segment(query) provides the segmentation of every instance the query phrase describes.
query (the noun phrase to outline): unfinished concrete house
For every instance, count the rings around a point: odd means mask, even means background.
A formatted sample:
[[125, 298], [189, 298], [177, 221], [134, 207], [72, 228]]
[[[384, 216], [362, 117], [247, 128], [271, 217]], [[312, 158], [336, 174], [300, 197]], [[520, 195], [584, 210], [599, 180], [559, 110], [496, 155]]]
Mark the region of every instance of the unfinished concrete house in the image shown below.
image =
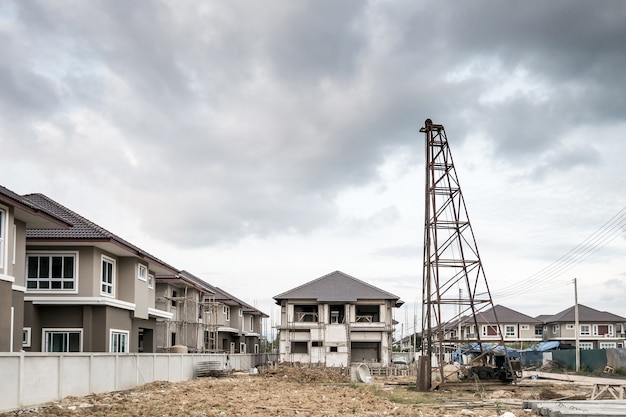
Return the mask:
[[172, 319], [162, 319], [157, 322], [157, 352], [171, 352], [183, 348], [190, 353], [215, 351], [218, 324], [217, 315], [219, 303], [215, 301], [213, 293], [206, 282], [186, 271], [181, 271], [177, 274], [163, 275], [156, 275], [156, 307], [172, 314]]
[[260, 353], [263, 319], [268, 317], [268, 315], [221, 289], [210, 284], [186, 271], [175, 274], [156, 276], [156, 306], [171, 314], [173, 318], [160, 320], [157, 324], [157, 349], [161, 352], [179, 351], [182, 347], [189, 352]]
[[279, 347], [280, 361], [293, 363], [297, 362], [330, 367], [341, 367], [360, 362], [375, 363], [385, 366], [391, 364], [392, 334], [394, 329], [393, 308], [399, 308], [403, 303], [399, 297], [339, 271], [335, 271], [298, 287], [273, 297], [281, 309], [279, 329]]

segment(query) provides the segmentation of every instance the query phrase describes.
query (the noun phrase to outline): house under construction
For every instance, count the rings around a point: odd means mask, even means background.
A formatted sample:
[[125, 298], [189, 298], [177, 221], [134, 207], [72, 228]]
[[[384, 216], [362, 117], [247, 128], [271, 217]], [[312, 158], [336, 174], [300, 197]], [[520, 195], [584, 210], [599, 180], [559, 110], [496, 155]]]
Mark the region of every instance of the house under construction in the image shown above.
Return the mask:
[[218, 288], [211, 285], [186, 271], [182, 271], [175, 275], [156, 275], [156, 306], [171, 314], [171, 318], [161, 319], [157, 324], [157, 351], [166, 352], [181, 350], [196, 353], [205, 352], [214, 353], [218, 352], [237, 353], [258, 353], [260, 349], [263, 319], [269, 317], [252, 306]]

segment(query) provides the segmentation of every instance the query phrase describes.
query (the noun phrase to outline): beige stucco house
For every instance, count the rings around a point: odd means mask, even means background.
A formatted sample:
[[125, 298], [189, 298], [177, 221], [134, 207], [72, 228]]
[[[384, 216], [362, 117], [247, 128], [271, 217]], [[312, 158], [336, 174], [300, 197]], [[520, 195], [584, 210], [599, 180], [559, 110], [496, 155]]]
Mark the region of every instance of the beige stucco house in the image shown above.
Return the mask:
[[[617, 315], [609, 312], [596, 310], [581, 304], [578, 306], [579, 316], [578, 334], [580, 349], [597, 349], [624, 348], [626, 341], [626, 318]], [[543, 317], [544, 340], [556, 341], [574, 346], [576, 342], [575, 307], [572, 306], [554, 315]]]
[[0, 352], [13, 352], [20, 351], [29, 334], [23, 332], [24, 314], [24, 295], [26, 290], [25, 275], [26, 228], [68, 228], [69, 224], [19, 195], [0, 185]]
[[172, 314], [155, 307], [155, 274], [176, 274], [176, 269], [121, 238], [72, 211], [42, 194], [29, 194], [23, 198], [62, 219], [71, 226], [65, 229], [54, 230], [34, 227], [29, 227], [26, 232], [24, 315], [24, 327], [25, 339], [23, 346], [26, 351], [59, 352], [156, 352], [155, 334], [157, 319], [170, 319]]

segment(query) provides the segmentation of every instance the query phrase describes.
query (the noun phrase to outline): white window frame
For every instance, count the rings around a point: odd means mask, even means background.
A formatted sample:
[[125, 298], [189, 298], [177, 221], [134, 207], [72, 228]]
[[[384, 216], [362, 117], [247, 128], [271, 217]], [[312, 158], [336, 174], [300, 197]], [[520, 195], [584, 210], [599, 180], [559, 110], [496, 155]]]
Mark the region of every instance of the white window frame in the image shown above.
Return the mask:
[[[41, 292], [50, 293], [69, 294], [67, 293], [76, 294], [79, 290], [79, 253], [75, 251], [27, 251], [26, 256], [25, 276], [26, 292], [28, 293]], [[71, 280], [73, 281], [73, 288], [69, 289], [57, 288], [51, 288], [51, 285], [47, 288], [39, 288], [40, 282], [47, 281], [51, 284], [52, 278], [29, 278], [29, 259], [32, 257], [36, 257], [40, 258], [45, 257], [49, 258], [49, 268], [52, 269], [52, 257], [73, 257], [73, 276]], [[29, 288], [29, 282], [37, 282], [37, 288]], [[61, 278], [62, 282], [69, 281], [69, 279]]]
[[142, 264], [138, 264], [137, 275], [138, 275], [138, 279], [143, 281], [147, 281], [148, 272], [148, 268], [146, 266]]
[[616, 348], [616, 342], [600, 342], [599, 347], [601, 349], [611, 349]]
[[223, 305], [223, 314], [225, 315], [225, 319], [226, 321], [230, 321], [230, 307], [225, 305], [224, 307]]
[[243, 316], [243, 312], [241, 306], [238, 311], [238, 316], [241, 317]]
[[5, 261], [6, 257], [5, 253], [6, 247], [6, 233], [8, 222], [8, 214], [7, 216], [8, 210], [4, 206], [0, 206], [0, 270], [5, 270]]
[[250, 316], [250, 321], [249, 326], [250, 324], [250, 329], [248, 329], [252, 332], [254, 332], [254, 316], [250, 315], [249, 318]]
[[592, 350], [593, 348], [593, 342], [579, 342], [579, 346], [580, 350]]
[[579, 335], [582, 336], [590, 336], [591, 334], [591, 325], [587, 324], [580, 324], [579, 329]]
[[14, 223], [12, 229], [13, 233], [13, 237], [12, 241], [13, 247], [12, 260], [12, 264], [15, 265], [16, 263], [17, 243], [17, 227]]
[[517, 335], [516, 326], [514, 325], [505, 325], [505, 337], [516, 337]]
[[25, 347], [30, 348], [31, 346], [31, 340], [32, 342], [31, 333], [32, 331], [30, 327], [24, 327], [23, 330], [22, 342], [22, 346]]
[[[601, 326], [607, 326], [607, 332], [609, 332], [601, 336], [606, 337], [613, 337], [614, 335], [614, 325], [612, 324], [604, 324]], [[593, 335], [595, 336], [599, 336], [599, 326], [601, 325], [594, 324], [592, 327]]]
[[[115, 297], [116, 277], [116, 261], [115, 259], [105, 255], [102, 255], [100, 264], [101, 268], [100, 275], [100, 294], [107, 297]], [[111, 282], [105, 281], [105, 270], [104, 268], [105, 264], [111, 264], [111, 276], [110, 278]], [[110, 277], [106, 277], [107, 279]]]
[[529, 330], [530, 328], [531, 327], [527, 324], [523, 324], [520, 326], [521, 330]]
[[553, 334], [558, 333], [560, 328], [559, 324], [555, 324], [553, 325], [552, 326], [552, 332]]
[[566, 324], [566, 330], [574, 330], [575, 326], [575, 325], [571, 323], [567, 323], [569, 324]]
[[[129, 353], [130, 337], [130, 332], [128, 331], [117, 329], [110, 329], [109, 340], [109, 352], [114, 353]], [[119, 350], [120, 341], [122, 344], [122, 349], [124, 350]]]
[[154, 289], [154, 282], [155, 278], [154, 275], [149, 273], [148, 276], [148, 288], [150, 289]]
[[247, 353], [246, 350], [246, 343], [242, 342], [240, 342], [239, 353]]
[[79, 348], [78, 353], [83, 351], [83, 328], [42, 328], [42, 352], [53, 352], [48, 349], [49, 347], [47, 335], [53, 333], [65, 333], [63, 334], [78, 333], [79, 335]]

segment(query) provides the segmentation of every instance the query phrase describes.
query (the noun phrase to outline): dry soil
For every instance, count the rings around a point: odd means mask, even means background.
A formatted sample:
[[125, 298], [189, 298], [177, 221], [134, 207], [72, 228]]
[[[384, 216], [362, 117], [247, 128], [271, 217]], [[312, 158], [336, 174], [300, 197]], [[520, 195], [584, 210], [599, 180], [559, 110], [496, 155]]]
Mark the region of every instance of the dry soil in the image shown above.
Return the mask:
[[59, 402], [3, 414], [0, 417], [21, 415], [46, 416], [342, 416], [484, 416], [533, 416], [530, 412], [521, 409], [522, 399], [584, 398], [589, 389], [569, 384], [548, 383], [543, 381], [523, 381], [515, 385], [465, 383], [449, 384], [435, 392], [423, 393], [415, 392], [413, 378], [374, 378], [370, 384], [357, 383], [335, 371], [285, 368], [262, 372], [257, 375], [238, 374], [217, 378], [209, 377], [176, 383], [154, 382], [131, 390], [79, 397], [68, 397]]

